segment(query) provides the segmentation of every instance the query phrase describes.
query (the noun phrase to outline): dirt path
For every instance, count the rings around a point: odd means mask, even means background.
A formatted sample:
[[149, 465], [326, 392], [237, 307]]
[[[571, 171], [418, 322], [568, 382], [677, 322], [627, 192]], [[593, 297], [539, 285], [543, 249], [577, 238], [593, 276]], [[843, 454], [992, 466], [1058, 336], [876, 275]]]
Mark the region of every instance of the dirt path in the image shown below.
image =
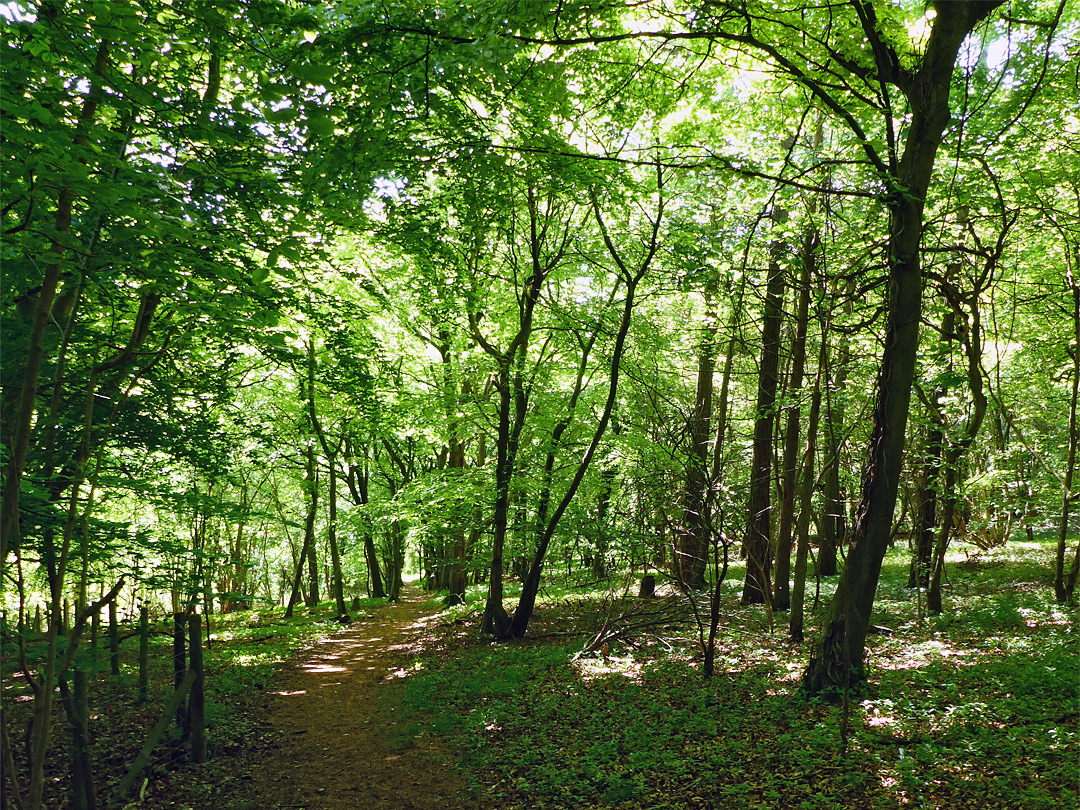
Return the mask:
[[268, 697], [266, 724], [270, 745], [237, 759], [228, 801], [215, 801], [217, 810], [248, 807], [272, 810], [281, 808], [395, 810], [468, 807], [464, 784], [435, 740], [424, 734], [414, 739], [399, 720], [402, 677], [434, 617], [426, 606], [429, 596], [408, 588], [398, 604], [386, 607], [315, 645], [282, 672]]

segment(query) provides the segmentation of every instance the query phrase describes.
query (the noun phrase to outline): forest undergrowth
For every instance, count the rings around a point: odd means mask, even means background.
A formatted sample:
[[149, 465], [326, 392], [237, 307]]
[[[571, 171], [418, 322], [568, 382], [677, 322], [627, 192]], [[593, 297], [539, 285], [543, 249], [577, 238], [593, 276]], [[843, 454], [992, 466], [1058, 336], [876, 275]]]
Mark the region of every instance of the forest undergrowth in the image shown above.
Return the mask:
[[[1075, 612], [1053, 604], [1048, 584], [1049, 546], [1012, 544], [989, 552], [959, 546], [951, 559], [946, 613], [921, 617], [914, 591], [906, 589], [907, 553], [893, 552], [886, 561], [873, 622], [887, 630], [870, 638], [868, 690], [844, 702], [804, 701], [797, 693], [811, 642], [793, 646], [786, 639], [786, 615], [738, 606], [740, 571], [725, 582], [716, 672], [711, 680], [702, 679], [698, 628], [684, 596], [669, 596], [676, 610], [653, 612], [655, 621], [633, 621], [644, 612], [635, 590], [550, 589], [534, 626], [537, 638], [514, 644], [481, 644], [465, 637], [417, 663], [405, 698], [415, 718], [409, 732], [445, 735], [459, 748], [478, 802], [506, 808], [797, 808], [801, 810], [854, 807], [1025, 808], [1076, 808], [1078, 803], [1078, 638]], [[600, 645], [588, 645], [624, 614], [628, 631]], [[836, 581], [824, 581], [819, 607]]]
[[[483, 595], [471, 592], [466, 604], [444, 609], [435, 593], [430, 608], [439, 614], [404, 676], [403, 709], [390, 746], [404, 750], [433, 734], [457, 756], [477, 807], [542, 809], [618, 807], [628, 810], [702, 808], [1024, 808], [1052, 810], [1078, 807], [1080, 679], [1076, 610], [1055, 605], [1048, 581], [1052, 548], [1047, 544], [1014, 543], [988, 552], [959, 545], [950, 558], [945, 614], [929, 617], [906, 585], [908, 553], [895, 550], [886, 560], [872, 622], [884, 631], [870, 637], [868, 688], [845, 702], [806, 701], [798, 693], [812, 638], [797, 646], [787, 642], [786, 615], [739, 606], [740, 568], [735, 564], [723, 585], [715, 675], [708, 681], [701, 676], [701, 631], [695, 615], [706, 616], [707, 591], [690, 598], [663, 584], [652, 599], [637, 598], [637, 577], [545, 587], [528, 638], [517, 643], [492, 643], [476, 634]], [[170, 789], [211, 802], [218, 782], [229, 779], [230, 759], [266, 744], [262, 697], [285, 660], [339, 627], [328, 604], [284, 621], [280, 607], [214, 617], [207, 661], [208, 765], [190, 768], [178, 731], [163, 741], [139, 784], [152, 795], [159, 778], [169, 772]], [[84, 661], [92, 662], [91, 715], [98, 792], [106, 798], [132, 762], [171, 687], [170, 637], [163, 621], [152, 636], [150, 701], [137, 700], [136, 639], [121, 643], [121, 675], [109, 676], [108, 649], [84, 650]], [[4, 686], [15, 759], [23, 756], [28, 703], [11, 654], [4, 656]], [[52, 745], [47, 807], [67, 807], [68, 749], [62, 731]], [[806, 626], [817, 627], [836, 578], [825, 579]], [[368, 600], [362, 614], [385, 602]]]

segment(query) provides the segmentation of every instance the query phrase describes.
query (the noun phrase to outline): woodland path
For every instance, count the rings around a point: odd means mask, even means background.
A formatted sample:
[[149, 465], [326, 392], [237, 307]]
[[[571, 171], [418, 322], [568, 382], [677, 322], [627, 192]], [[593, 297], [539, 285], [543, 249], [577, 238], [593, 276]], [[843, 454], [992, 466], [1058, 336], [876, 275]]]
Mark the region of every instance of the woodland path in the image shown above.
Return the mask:
[[428, 605], [431, 596], [407, 586], [397, 602], [320, 641], [288, 664], [276, 678], [267, 695], [264, 744], [236, 756], [227, 779], [215, 792], [213, 807], [219, 810], [247, 808], [325, 810], [436, 810], [469, 807], [463, 779], [452, 770], [452, 760], [428, 734], [415, 737], [406, 733], [400, 707], [404, 672], [437, 618]]

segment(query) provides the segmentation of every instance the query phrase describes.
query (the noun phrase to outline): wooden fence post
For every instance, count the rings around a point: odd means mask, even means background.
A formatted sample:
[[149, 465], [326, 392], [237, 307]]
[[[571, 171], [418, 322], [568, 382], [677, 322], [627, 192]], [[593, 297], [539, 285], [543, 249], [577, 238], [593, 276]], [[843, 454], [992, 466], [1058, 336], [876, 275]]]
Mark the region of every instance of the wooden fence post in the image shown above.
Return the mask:
[[203, 658], [201, 639], [201, 616], [193, 613], [189, 619], [189, 651], [190, 669], [196, 673], [189, 698], [188, 713], [190, 728], [192, 758], [195, 763], [206, 762], [205, 713]]

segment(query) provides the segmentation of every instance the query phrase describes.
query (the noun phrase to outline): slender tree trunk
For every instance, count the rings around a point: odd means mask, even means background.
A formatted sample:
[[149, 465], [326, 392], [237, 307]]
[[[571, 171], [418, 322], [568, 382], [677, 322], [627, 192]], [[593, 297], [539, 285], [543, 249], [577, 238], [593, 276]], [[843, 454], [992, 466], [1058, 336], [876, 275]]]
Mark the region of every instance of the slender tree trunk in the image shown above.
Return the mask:
[[777, 535], [773, 601], [773, 610], [786, 612], [790, 606], [789, 579], [797, 480], [799, 463], [800, 413], [799, 399], [803, 383], [809, 314], [810, 280], [816, 262], [817, 236], [812, 226], [805, 236], [802, 252], [794, 342], [792, 348], [792, 364], [786, 397], [790, 400], [785, 434], [780, 493], [780, 517]]
[[[940, 425], [934, 419], [927, 428], [926, 453], [916, 494], [916, 516], [913, 534], [915, 544], [908, 577], [907, 588], [926, 588], [929, 583], [933, 554], [935, 527], [937, 520], [937, 494], [942, 463], [943, 435]], [[936, 387], [931, 396], [932, 408], [939, 408], [941, 401], [941, 390]]]
[[[909, 571], [908, 588], [929, 588], [934, 562], [934, 551], [939, 501], [938, 495], [943, 483], [943, 455], [945, 451], [945, 436], [939, 411], [943, 397], [949, 392], [945, 386], [939, 384], [934, 386], [930, 399], [930, 424], [927, 431], [927, 450], [922, 479], [916, 495], [914, 532], [915, 548]], [[951, 346], [955, 324], [955, 312], [950, 308], [942, 317], [941, 336], [937, 351], [937, 361], [951, 371]], [[947, 532], [951, 527], [951, 514], [948, 520], [942, 520]], [[948, 491], [949, 484], [944, 483], [944, 491]]]
[[683, 518], [679, 529], [675, 563], [675, 575], [685, 587], [697, 589], [704, 586], [710, 536], [708, 507], [710, 423], [713, 406], [713, 379], [715, 364], [715, 341], [717, 329], [717, 315], [714, 300], [715, 281], [705, 290], [706, 320], [699, 343], [695, 398], [688, 425], [689, 444], [683, 496]]
[[799, 510], [796, 525], [796, 557], [794, 573], [794, 581], [789, 618], [789, 638], [794, 643], [801, 643], [804, 639], [804, 613], [807, 560], [810, 542], [809, 533], [813, 506], [814, 474], [817, 434], [819, 428], [823, 380], [827, 355], [827, 344], [826, 335], [822, 333], [817, 372], [808, 420], [806, 442], [799, 488]]
[[568, 241], [568, 230], [563, 233], [562, 243], [546, 261], [542, 256], [543, 246], [549, 237], [548, 226], [554, 220], [551, 209], [543, 215], [533, 184], [527, 183], [526, 192], [529, 214], [529, 244], [531, 260], [530, 272], [519, 295], [518, 330], [505, 350], [501, 351], [483, 336], [479, 329], [480, 317], [474, 310], [468, 313], [470, 329], [475, 341], [496, 361], [499, 401], [495, 482], [495, 501], [492, 515], [494, 533], [488, 592], [480, 633], [505, 639], [510, 630], [511, 620], [503, 605], [503, 571], [505, 544], [509, 520], [510, 486], [516, 467], [518, 445], [527, 414], [527, 402], [522, 375], [522, 367], [532, 333], [535, 308], [548, 275], [560, 263]]
[[[46, 350], [45, 333], [53, 314], [53, 306], [59, 286], [66, 250], [63, 238], [51, 239], [49, 261], [45, 268], [41, 286], [36, 295], [36, 303], [27, 342], [27, 351], [13, 427], [4, 432], [11, 434], [10, 453], [4, 473], [3, 499], [0, 503], [0, 573], [5, 568], [8, 551], [17, 546], [19, 523], [19, 496], [33, 425], [41, 367]], [[104, 94], [97, 77], [104, 75], [108, 65], [111, 41], [103, 39], [98, 47], [90, 87], [82, 107], [73, 142], [76, 152], [87, 145], [89, 132]], [[56, 234], [67, 234], [71, 229], [76, 193], [66, 185], [59, 190], [54, 220]], [[27, 810], [38, 810], [42, 800], [43, 781], [32, 779], [28, 789]]]
[[[442, 373], [442, 394], [445, 416], [447, 420], [447, 470], [454, 476], [461, 476], [466, 466], [465, 447], [460, 434], [461, 430], [459, 412], [460, 406], [456, 382], [454, 378], [451, 351], [452, 346], [449, 331], [442, 327], [439, 331], [439, 343], [436, 347], [440, 354]], [[460, 512], [456, 511], [449, 530], [448, 554], [439, 563], [440, 571], [445, 570], [445, 574], [440, 577], [446, 583], [437, 582], [437, 587], [446, 587], [448, 591], [447, 604], [457, 604], [464, 601], [467, 582], [466, 558], [467, 554], [467, 532]], [[462, 398], [468, 398], [470, 391], [467, 379], [462, 386]]]
[[[340, 439], [336, 445], [332, 445], [323, 428], [316, 404], [316, 360], [314, 342], [309, 340], [307, 344], [307, 408], [312, 431], [317, 439], [328, 464], [328, 515], [327, 538], [331, 559], [330, 581], [329, 586], [336, 603], [338, 617], [348, 619], [348, 614], [344, 596], [344, 587], [339, 548], [337, 540], [337, 459], [343, 443]], [[309, 473], [315, 472], [314, 457], [314, 448], [309, 445]], [[312, 513], [317, 507], [317, 476], [313, 488]], [[313, 585], [313, 598], [318, 605], [317, 585]], [[309, 513], [309, 519], [313, 536], [314, 516]], [[313, 561], [313, 554], [308, 560]]]
[[388, 600], [396, 603], [400, 598], [401, 591], [403, 587], [403, 571], [405, 559], [405, 539], [403, 529], [399, 520], [394, 520], [390, 528], [391, 544], [391, 567]]
[[648, 271], [657, 252], [661, 225], [664, 217], [664, 191], [662, 168], [657, 166], [657, 190], [658, 200], [656, 218], [651, 223], [651, 232], [646, 251], [639, 266], [630, 271], [611, 238], [603, 218], [596, 195], [592, 196], [593, 212], [607, 249], [626, 285], [626, 294], [612, 352], [608, 394], [599, 423], [567, 489], [547, 524], [522, 587], [522, 591], [507, 636], [517, 638], [524, 636], [534, 610], [547, 548], [563, 515], [575, 496], [607, 429], [608, 424], [614, 412], [617, 396], [621, 362], [632, 320], [637, 286]]
[[328, 458], [329, 465], [328, 488], [328, 516], [327, 537], [331, 558], [332, 590], [336, 601], [338, 618], [349, 620], [348, 611], [345, 601], [343, 576], [339, 546], [337, 538], [337, 479], [336, 456], [332, 456]]
[[480, 633], [503, 639], [509, 630], [510, 618], [503, 605], [503, 559], [508, 522], [510, 481], [513, 473], [516, 450], [510, 416], [511, 401], [510, 372], [510, 358], [500, 359], [498, 389], [500, 396], [495, 483], [496, 496], [493, 509], [493, 524], [494, 532], [487, 599]]
[[940, 614], [943, 608], [942, 595], [942, 584], [946, 555], [952, 530], [958, 498], [957, 492], [960, 482], [958, 463], [960, 454], [951, 450], [945, 462], [944, 480], [942, 487], [943, 495], [941, 508], [942, 516], [941, 522], [934, 533], [935, 539], [926, 596], [927, 611], [931, 614]]
[[608, 396], [599, 423], [567, 489], [545, 529], [522, 587], [522, 591], [509, 630], [509, 637], [520, 638], [525, 634], [534, 609], [547, 549], [561, 518], [572, 501], [588, 469], [605, 432], [616, 403], [621, 361], [625, 347], [625, 341], [631, 325], [636, 288], [650, 264], [647, 260], [636, 276], [627, 279], [627, 292], [612, 354]]
[[[960, 501], [960, 487], [962, 479], [960, 465], [965, 455], [975, 441], [984, 419], [988, 404], [985, 393], [981, 366], [983, 351], [981, 319], [978, 300], [979, 290], [970, 292], [967, 302], [969, 318], [965, 334], [964, 347], [967, 358], [967, 381], [972, 400], [972, 410], [964, 429], [964, 433], [946, 450], [944, 459], [945, 479], [943, 490], [942, 521], [938, 532], [931, 573], [927, 591], [927, 605], [929, 612], [936, 614], [942, 611], [941, 586], [947, 550], [953, 527], [953, 519]], [[944, 418], [938, 415], [939, 424], [944, 425]], [[953, 319], [948, 319], [947, 323], [951, 330]], [[951, 331], [945, 334], [945, 339], [951, 338]]]
[[[845, 545], [847, 538], [847, 509], [840, 482], [840, 462], [843, 450], [843, 429], [845, 414], [846, 382], [851, 360], [851, 353], [848, 340], [841, 340], [835, 364], [827, 364], [825, 380], [827, 387], [825, 392], [826, 422], [825, 437], [827, 442], [822, 474], [823, 515], [816, 566], [817, 576], [832, 576], [838, 573], [838, 549]], [[849, 284], [848, 299], [854, 293]]]
[[[772, 595], [769, 583], [772, 509], [771, 494], [773, 443], [776, 396], [779, 374], [780, 336], [783, 312], [784, 275], [780, 260], [787, 248], [781, 239], [774, 237], [770, 246], [767, 284], [763, 315], [762, 352], [759, 368], [749, 492], [749, 512], [745, 547], [746, 555], [746, 570], [741, 602], [745, 604], [762, 604]], [[787, 221], [787, 212], [777, 208], [773, 213], [774, 228]]]
[[1078, 429], [1078, 395], [1080, 391], [1080, 281], [1073, 276], [1074, 269], [1070, 268], [1068, 280], [1073, 299], [1073, 311], [1074, 345], [1068, 433], [1068, 446], [1062, 502], [1055, 559], [1055, 571], [1054, 586], [1056, 602], [1064, 604], [1072, 601], [1080, 571], [1080, 544], [1068, 574], [1065, 569], [1071, 506], [1074, 497], [1073, 488], [1077, 458], [1077, 450], [1080, 433]]
[[[355, 505], [365, 506], [369, 503], [367, 460], [367, 449], [364, 453], [363, 466], [352, 463], [352, 446], [346, 439], [346, 456], [348, 463], [348, 473], [346, 481]], [[385, 593], [380, 566], [369, 521], [365, 521], [362, 540], [370, 587], [371, 598], [385, 598]]]
[[[885, 343], [877, 384], [868, 463], [864, 473], [861, 500], [846, 566], [828, 611], [825, 627], [811, 657], [802, 683], [810, 695], [865, 679], [864, 659], [865, 641], [883, 559], [889, 543], [903, 462], [904, 439], [915, 369], [923, 288], [920, 248], [924, 206], [941, 137], [950, 118], [949, 96], [951, 79], [960, 46], [972, 29], [1000, 3], [990, 0], [986, 2], [935, 3], [937, 13], [917, 72], [897, 78], [911, 107], [904, 149], [890, 181], [895, 189], [890, 203], [889, 278]], [[879, 70], [890, 70], [888, 64], [880, 63]]]
[[312, 608], [317, 607], [320, 601], [319, 575], [316, 550], [315, 525], [318, 513], [318, 477], [315, 459], [315, 450], [313, 444], [309, 443], [306, 449], [306, 469], [304, 485], [308, 500], [308, 507], [305, 524], [305, 534], [304, 547], [307, 557], [309, 588], [305, 602], [307, 606]]

